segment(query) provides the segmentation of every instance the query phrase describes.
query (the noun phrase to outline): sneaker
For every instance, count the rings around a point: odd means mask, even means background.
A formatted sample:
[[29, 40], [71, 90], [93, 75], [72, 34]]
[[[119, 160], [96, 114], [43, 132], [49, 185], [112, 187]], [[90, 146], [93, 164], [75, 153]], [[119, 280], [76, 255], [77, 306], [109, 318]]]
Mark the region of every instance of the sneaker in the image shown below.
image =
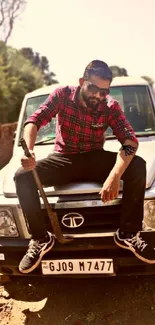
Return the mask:
[[124, 239], [120, 238], [120, 232], [118, 228], [114, 236], [114, 240], [117, 245], [122, 248], [127, 249], [133, 252], [136, 257], [145, 262], [150, 264], [154, 264], [155, 262], [155, 248], [151, 247], [145, 240], [139, 232], [134, 237], [130, 238], [126, 238]]
[[19, 271], [23, 273], [29, 273], [33, 271], [40, 263], [42, 258], [47, 252], [51, 250], [54, 245], [55, 241], [55, 240], [51, 233], [49, 232], [48, 231], [47, 240], [46, 238], [43, 240], [36, 240], [32, 239], [30, 240], [28, 249], [26, 253], [22, 259], [19, 265]]

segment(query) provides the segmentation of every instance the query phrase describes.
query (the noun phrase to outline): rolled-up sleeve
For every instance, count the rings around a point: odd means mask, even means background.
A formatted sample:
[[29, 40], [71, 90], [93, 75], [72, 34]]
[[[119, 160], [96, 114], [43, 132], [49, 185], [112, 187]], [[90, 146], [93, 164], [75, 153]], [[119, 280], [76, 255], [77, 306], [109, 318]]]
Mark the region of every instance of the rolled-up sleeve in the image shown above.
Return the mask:
[[42, 127], [44, 126], [51, 121], [52, 118], [56, 116], [60, 108], [62, 101], [63, 94], [62, 89], [63, 88], [58, 88], [53, 92], [51, 93], [43, 104], [41, 104], [39, 108], [30, 116], [28, 118], [24, 124], [24, 126], [29, 123], [33, 123], [36, 124], [38, 130]]
[[120, 142], [122, 144], [128, 139], [133, 141], [138, 144], [138, 140], [131, 125], [130, 124], [127, 120], [118, 102], [114, 101], [110, 107], [109, 122], [110, 127], [113, 129], [114, 134]]

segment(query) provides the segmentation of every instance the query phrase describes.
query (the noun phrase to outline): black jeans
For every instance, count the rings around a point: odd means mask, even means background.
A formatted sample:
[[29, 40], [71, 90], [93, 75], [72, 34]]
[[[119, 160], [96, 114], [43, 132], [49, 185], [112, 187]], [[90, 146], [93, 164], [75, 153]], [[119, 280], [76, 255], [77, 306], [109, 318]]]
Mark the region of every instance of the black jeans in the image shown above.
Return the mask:
[[[52, 153], [47, 158], [37, 161], [36, 168], [42, 184], [45, 186], [60, 185], [75, 181], [93, 181], [104, 182], [108, 176], [115, 163], [116, 159], [117, 153], [101, 150], [96, 150], [96, 151], [85, 153], [80, 153], [72, 155], [64, 155], [57, 153]], [[136, 232], [142, 229], [143, 209], [143, 205], [146, 181], [146, 163], [142, 158], [135, 156], [122, 176], [124, 183], [122, 205], [122, 211], [120, 223], [121, 231], [128, 232]], [[17, 194], [22, 209], [27, 218], [32, 236], [35, 239], [44, 237], [46, 233], [46, 226], [41, 211], [40, 201], [36, 185], [31, 171], [25, 171], [22, 167], [17, 170], [15, 177], [15, 181]]]

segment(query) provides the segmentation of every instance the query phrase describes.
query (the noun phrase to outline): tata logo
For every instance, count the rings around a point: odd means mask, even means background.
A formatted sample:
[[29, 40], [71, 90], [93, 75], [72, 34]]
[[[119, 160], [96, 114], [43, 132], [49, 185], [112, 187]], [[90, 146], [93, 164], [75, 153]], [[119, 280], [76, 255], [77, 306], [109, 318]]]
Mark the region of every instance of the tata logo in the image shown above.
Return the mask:
[[69, 213], [63, 216], [62, 221], [61, 221], [64, 226], [70, 228], [76, 228], [81, 226], [84, 222], [84, 218], [81, 214], [74, 212], [70, 212], [72, 213]]

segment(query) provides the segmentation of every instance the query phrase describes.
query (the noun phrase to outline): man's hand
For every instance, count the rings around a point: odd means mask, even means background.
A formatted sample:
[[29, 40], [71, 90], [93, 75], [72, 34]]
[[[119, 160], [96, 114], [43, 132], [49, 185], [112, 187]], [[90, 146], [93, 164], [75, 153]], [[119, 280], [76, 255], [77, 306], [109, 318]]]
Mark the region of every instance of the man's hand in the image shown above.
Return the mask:
[[120, 175], [116, 174], [110, 174], [104, 183], [102, 188], [100, 192], [98, 193], [101, 195], [101, 199], [104, 203], [108, 201], [112, 200], [118, 197], [120, 182]]
[[32, 157], [27, 157], [24, 155], [21, 159], [21, 163], [23, 168], [28, 171], [31, 170], [33, 170], [36, 166], [36, 161], [34, 152], [31, 150], [28, 151], [30, 152]]

